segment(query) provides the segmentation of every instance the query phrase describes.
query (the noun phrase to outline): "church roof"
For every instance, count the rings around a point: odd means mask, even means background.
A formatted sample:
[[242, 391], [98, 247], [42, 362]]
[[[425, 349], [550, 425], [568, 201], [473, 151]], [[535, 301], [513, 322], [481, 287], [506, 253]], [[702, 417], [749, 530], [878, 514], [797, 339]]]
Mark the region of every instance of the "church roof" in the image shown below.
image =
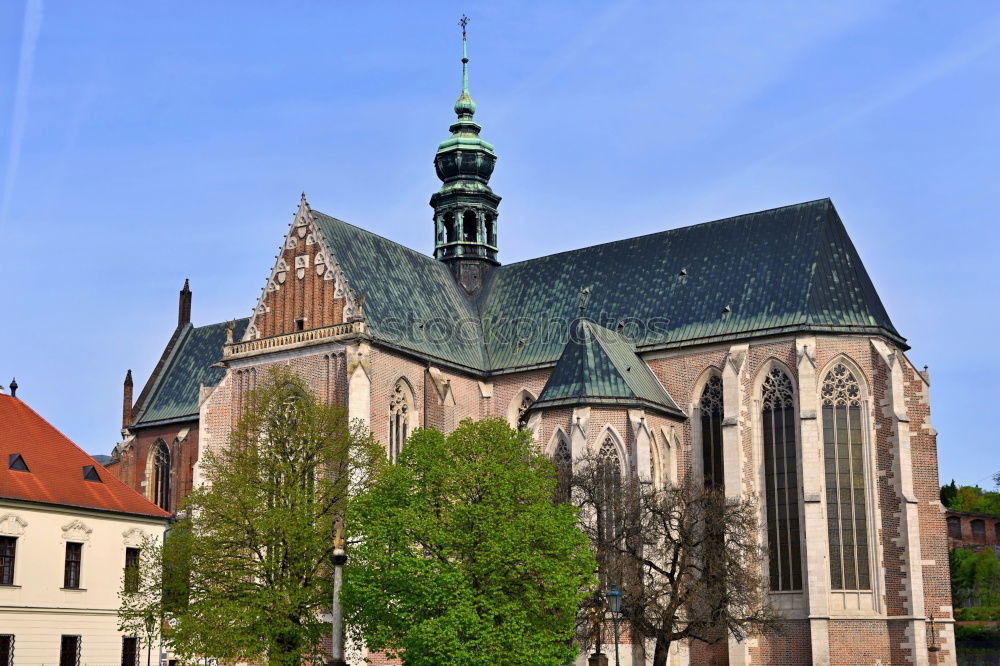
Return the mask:
[[[475, 308], [461, 293], [446, 265], [440, 261], [360, 228], [313, 210], [313, 218], [328, 242], [352, 293], [357, 297], [365, 296], [364, 309], [367, 324], [375, 338], [405, 349], [472, 369], [481, 370], [486, 368], [480, 321]], [[460, 322], [465, 329], [464, 334], [455, 335], [453, 326]]]
[[479, 372], [502, 372], [552, 364], [562, 355], [569, 324], [575, 320], [579, 289], [589, 287], [588, 316], [613, 329], [621, 328], [635, 342], [638, 352], [792, 332], [852, 333], [884, 336], [905, 347], [905, 342], [890, 320], [831, 200], [822, 199], [536, 258], [495, 268], [476, 303], [467, 302], [444, 263], [319, 212], [312, 211], [355, 296], [366, 295], [364, 307], [374, 339]]
[[644, 407], [681, 415], [681, 411], [646, 364], [638, 358], [633, 345], [618, 333], [584, 319], [574, 323], [570, 337], [541, 394], [531, 409], [582, 404], [600, 404]]
[[[22, 401], [9, 395], [0, 394], [0, 499], [8, 499], [102, 510], [167, 519], [170, 515], [124, 484]], [[17, 455], [21, 461], [16, 465], [12, 464]]]
[[[169, 351], [161, 370], [150, 379], [151, 383], [148, 396], [138, 408], [133, 419], [133, 426], [145, 426], [164, 422], [196, 418], [199, 412], [199, 390], [201, 385], [214, 386], [223, 378], [226, 370], [212, 366], [222, 358], [222, 351], [226, 338], [226, 322], [196, 327], [189, 323], [183, 325], [173, 346]], [[240, 339], [248, 324], [249, 318], [235, 320], [234, 339]]]

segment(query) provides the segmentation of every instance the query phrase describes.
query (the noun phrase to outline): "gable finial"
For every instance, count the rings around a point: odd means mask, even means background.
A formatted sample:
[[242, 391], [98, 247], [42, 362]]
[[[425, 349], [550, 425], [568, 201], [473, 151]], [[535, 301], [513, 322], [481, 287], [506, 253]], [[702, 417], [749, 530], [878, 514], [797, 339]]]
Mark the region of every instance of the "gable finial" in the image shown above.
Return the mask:
[[16, 381], [16, 378], [12, 378], [12, 379], [9, 385], [10, 393], [11, 397], [16, 397], [16, 393], [18, 388], [18, 385]]

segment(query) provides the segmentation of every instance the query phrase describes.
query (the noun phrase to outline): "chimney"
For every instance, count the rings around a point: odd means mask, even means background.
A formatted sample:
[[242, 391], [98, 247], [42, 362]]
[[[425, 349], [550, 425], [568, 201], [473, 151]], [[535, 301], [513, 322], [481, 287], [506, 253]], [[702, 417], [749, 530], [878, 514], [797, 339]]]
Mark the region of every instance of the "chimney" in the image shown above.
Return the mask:
[[191, 311], [192, 293], [189, 287], [189, 280], [185, 279], [183, 287], [179, 294], [178, 328], [190, 322], [191, 318]]
[[131, 370], [129, 369], [124, 379], [123, 398], [122, 429], [127, 428], [132, 423], [133, 395], [133, 383]]

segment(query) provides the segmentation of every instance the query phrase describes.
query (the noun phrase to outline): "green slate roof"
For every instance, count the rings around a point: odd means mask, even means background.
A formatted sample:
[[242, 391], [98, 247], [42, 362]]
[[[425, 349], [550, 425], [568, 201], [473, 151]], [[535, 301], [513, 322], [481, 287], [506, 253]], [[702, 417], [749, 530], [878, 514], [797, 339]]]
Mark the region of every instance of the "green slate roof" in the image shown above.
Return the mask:
[[[442, 262], [355, 226], [313, 210], [313, 218], [327, 240], [351, 291], [356, 297], [365, 296], [364, 313], [373, 337], [399, 347], [473, 369], [483, 369], [486, 365], [479, 318], [474, 306], [460, 292], [447, 266]], [[467, 332], [461, 341], [453, 334], [451, 326], [456, 322], [463, 322]]]
[[681, 415], [680, 410], [646, 364], [636, 355], [634, 346], [616, 332], [584, 319], [574, 323], [570, 337], [541, 394], [531, 409], [580, 404], [597, 404], [635, 406]]
[[[199, 414], [199, 385], [214, 386], [224, 377], [225, 369], [211, 367], [222, 358], [222, 349], [226, 339], [226, 322], [197, 327], [189, 323], [185, 324], [159, 375], [150, 379], [154, 382], [146, 401], [133, 417], [133, 426], [141, 426], [164, 422], [194, 418]], [[240, 339], [249, 323], [249, 318], [235, 320], [234, 339]]]
[[894, 328], [830, 199], [822, 199], [551, 255], [496, 268], [476, 303], [464, 299], [446, 266], [435, 259], [318, 212], [313, 213], [355, 295], [366, 294], [365, 312], [375, 340], [482, 373], [502, 372], [554, 363], [563, 352], [568, 326], [576, 319], [579, 289], [589, 287], [588, 316], [614, 330], [622, 320], [639, 351], [799, 331], [883, 335], [905, 347], [905, 341]]

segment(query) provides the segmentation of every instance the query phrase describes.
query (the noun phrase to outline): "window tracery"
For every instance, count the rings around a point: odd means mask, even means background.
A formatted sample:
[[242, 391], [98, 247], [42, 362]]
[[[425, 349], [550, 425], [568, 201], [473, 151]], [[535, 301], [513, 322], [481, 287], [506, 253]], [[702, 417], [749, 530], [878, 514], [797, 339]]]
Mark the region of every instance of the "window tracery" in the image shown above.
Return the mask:
[[605, 438], [598, 452], [598, 482], [595, 489], [597, 494], [596, 498], [599, 541], [605, 543], [616, 542], [620, 537], [622, 532], [620, 510], [618, 504], [621, 497], [622, 485], [621, 461], [616, 444], [609, 433]]
[[779, 368], [772, 368], [765, 377], [761, 389], [761, 425], [764, 467], [765, 503], [770, 589], [777, 591], [801, 590], [801, 543], [800, 536], [797, 463], [798, 459], [792, 382], [788, 375]]
[[702, 392], [699, 403], [699, 408], [701, 419], [701, 438], [704, 485], [709, 488], [722, 489], [724, 482], [724, 474], [722, 436], [721, 428], [724, 410], [722, 383], [720, 375], [712, 375], [706, 383]]
[[396, 381], [393, 392], [390, 397], [389, 412], [389, 458], [392, 463], [396, 462], [403, 445], [408, 437], [410, 426], [411, 397], [408, 387], [402, 378]]
[[569, 444], [564, 436], [560, 436], [558, 444], [554, 453], [553, 459], [556, 469], [557, 491], [557, 497], [562, 501], [568, 501], [570, 498], [570, 485], [572, 473], [572, 456]]
[[871, 590], [869, 548], [868, 509], [865, 484], [864, 443], [863, 434], [865, 427], [861, 398], [861, 386], [854, 374], [844, 363], [837, 363], [824, 377], [821, 392], [831, 576], [832, 590]]
[[170, 450], [162, 439], [158, 439], [154, 444], [152, 473], [152, 482], [150, 496], [153, 502], [165, 510], [170, 511], [171, 462]]

